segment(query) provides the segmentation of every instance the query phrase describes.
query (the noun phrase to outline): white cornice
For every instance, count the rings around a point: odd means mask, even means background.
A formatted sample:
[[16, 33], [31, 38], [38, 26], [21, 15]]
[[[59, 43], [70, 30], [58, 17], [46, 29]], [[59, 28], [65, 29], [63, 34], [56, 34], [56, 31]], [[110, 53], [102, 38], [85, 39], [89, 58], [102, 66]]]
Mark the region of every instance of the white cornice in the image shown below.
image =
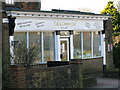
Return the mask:
[[40, 18], [38, 17], [43, 18], [63, 18], [63, 19], [67, 18], [70, 19], [68, 18], [73, 19], [90, 19], [94, 20], [92, 19], [99, 20], [108, 20], [106, 19], [111, 18], [111, 16], [103, 15], [85, 15], [75, 14], [71, 14], [57, 13], [50, 13], [46, 12], [48, 13], [44, 12], [32, 12], [18, 11], [7, 11], [8, 16], [17, 17], [33, 17]]

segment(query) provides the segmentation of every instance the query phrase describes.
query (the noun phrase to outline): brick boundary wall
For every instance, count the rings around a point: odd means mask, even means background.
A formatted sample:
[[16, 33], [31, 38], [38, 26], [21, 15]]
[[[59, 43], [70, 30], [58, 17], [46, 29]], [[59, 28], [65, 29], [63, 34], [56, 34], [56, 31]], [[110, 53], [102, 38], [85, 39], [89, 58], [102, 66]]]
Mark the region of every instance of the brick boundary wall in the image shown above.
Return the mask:
[[[70, 60], [68, 65], [58, 66], [50, 67], [46, 67], [46, 65], [41, 67], [38, 66], [34, 68], [25, 68], [24, 66], [20, 65], [12, 65], [10, 68], [10, 88], [80, 88], [92, 86], [97, 84], [96, 77], [93, 75], [97, 72], [102, 72], [102, 67], [103, 69], [102, 62], [102, 58], [96, 58], [92, 59], [88, 59], [84, 60], [78, 59], [77, 60], [75, 59], [71, 61]], [[84, 72], [86, 76], [87, 74], [87, 77], [84, 77], [83, 74]]]
[[11, 66], [10, 71], [10, 88], [83, 88], [83, 80], [81, 68], [81, 64], [78, 62], [70, 62], [70, 65], [58, 66], [54, 67], [50, 67], [35, 69], [36, 68], [32, 69], [28, 69], [20, 65], [18, 66], [14, 66], [16, 65]]
[[83, 59], [71, 59], [75, 61], [78, 60], [80, 60], [82, 64], [82, 69], [83, 75], [89, 75], [94, 76], [95, 74], [95, 77], [98, 72], [98, 74], [103, 72], [103, 57], [100, 57], [98, 58]]

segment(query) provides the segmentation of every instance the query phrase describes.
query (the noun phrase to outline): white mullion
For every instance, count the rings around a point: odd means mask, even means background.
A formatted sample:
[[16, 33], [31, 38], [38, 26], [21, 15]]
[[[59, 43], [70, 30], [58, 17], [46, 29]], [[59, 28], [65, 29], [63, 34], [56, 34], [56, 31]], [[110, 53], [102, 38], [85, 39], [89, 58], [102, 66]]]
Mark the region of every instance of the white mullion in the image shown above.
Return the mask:
[[41, 52], [42, 62], [44, 62], [44, 43], [43, 36], [43, 32], [41, 32]]
[[[73, 52], [74, 54], [73, 47], [73, 35], [70, 35], [70, 59], [73, 59]], [[68, 44], [68, 46], [69, 46], [69, 45]]]
[[58, 61], [62, 60], [60, 58], [61, 51], [60, 53], [61, 48], [60, 41], [60, 35], [56, 35], [56, 39], [57, 51], [57, 61]]
[[93, 47], [93, 32], [91, 32], [91, 46], [92, 56], [93, 58], [93, 50], [94, 52]]
[[101, 51], [101, 56], [104, 56], [104, 49], [103, 51], [104, 45], [104, 39], [102, 33], [103, 32], [100, 32], [101, 40], [101, 49], [100, 47]]
[[104, 49], [103, 54], [104, 52], [103, 57], [103, 64], [106, 65], [106, 49], [105, 38], [105, 34], [103, 34], [103, 51]]
[[57, 60], [57, 48], [56, 44], [57, 46], [56, 41], [56, 32], [54, 32], [54, 42], [55, 40], [54, 45], [54, 58], [56, 62]]
[[81, 49], [82, 55], [81, 56], [83, 60], [83, 32], [81, 32]]
[[29, 32], [27, 32], [27, 47], [29, 51]]
[[67, 55], [68, 62], [69, 60], [69, 51], [70, 53], [69, 46], [69, 41], [67, 37], [67, 53], [68, 57]]

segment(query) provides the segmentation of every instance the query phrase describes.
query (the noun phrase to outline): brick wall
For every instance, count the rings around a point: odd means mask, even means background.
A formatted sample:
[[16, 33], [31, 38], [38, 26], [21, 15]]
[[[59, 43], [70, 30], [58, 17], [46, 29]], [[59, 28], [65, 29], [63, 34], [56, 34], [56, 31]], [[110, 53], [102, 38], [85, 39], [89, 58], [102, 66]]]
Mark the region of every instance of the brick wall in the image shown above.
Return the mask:
[[83, 73], [91, 75], [89, 74], [95, 74], [99, 72], [102, 72], [103, 70], [103, 58], [94, 58], [92, 59], [86, 59], [82, 60], [82, 69]]
[[73, 64], [61, 66], [50, 67], [35, 69], [36, 68], [32, 69], [28, 69], [24, 68], [21, 66], [12, 66], [10, 70], [11, 71], [10, 74], [10, 88], [82, 88], [83, 86], [82, 73], [80, 67], [81, 66], [77, 63], [73, 63]]
[[[2, 72], [3, 76], [2, 74], [2, 80], [3, 88], [5, 88], [9, 87], [8, 81], [9, 83], [9, 69], [8, 71], [10, 64], [10, 62], [9, 57], [10, 59], [9, 55], [10, 51], [9, 44], [9, 32], [8, 23], [2, 23]], [[2, 18], [7, 18], [7, 15], [4, 10], [2, 13]]]
[[25, 68], [21, 65], [11, 65], [10, 70], [10, 84], [9, 82], [10, 88], [25, 88], [26, 83], [26, 79], [25, 75], [26, 77]]
[[[78, 60], [74, 60], [70, 61], [68, 65], [58, 66], [50, 67], [46, 67], [46, 64], [45, 67], [38, 66], [33, 68], [26, 68], [20, 65], [14, 66], [16, 65], [12, 65], [10, 69], [10, 88], [77, 88], [88, 87], [96, 85], [97, 83], [96, 77], [92, 75], [95, 74], [97, 72], [102, 72], [102, 58], [93, 58], [95, 59]], [[83, 73], [85, 73], [84, 75], [83, 77]]]
[[86, 59], [73, 59], [72, 61], [80, 60], [82, 64], [82, 69], [83, 75], [93, 75], [99, 72], [101, 73], [103, 70], [103, 59], [101, 56], [100, 58], [96, 58]]
[[105, 38], [106, 42], [105, 40], [106, 44], [106, 57], [107, 69], [111, 69], [114, 68], [113, 57], [113, 50], [109, 52], [108, 51], [108, 44], [113, 44], [112, 35], [112, 30], [113, 32], [112, 27], [112, 19], [108, 19], [106, 22], [105, 27]]

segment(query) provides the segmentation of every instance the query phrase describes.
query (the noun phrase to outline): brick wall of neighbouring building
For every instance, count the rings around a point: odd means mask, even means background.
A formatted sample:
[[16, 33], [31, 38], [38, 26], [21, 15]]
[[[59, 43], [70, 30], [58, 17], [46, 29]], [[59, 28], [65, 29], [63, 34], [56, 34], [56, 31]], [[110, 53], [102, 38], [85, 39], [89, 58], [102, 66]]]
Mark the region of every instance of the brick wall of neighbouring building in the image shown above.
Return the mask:
[[[9, 79], [9, 72], [10, 60], [10, 56], [9, 58], [10, 54], [9, 40], [9, 30], [8, 23], [2, 23], [2, 82], [3, 86], [2, 84], [3, 88], [5, 88], [9, 87], [9, 83], [8, 85]], [[2, 13], [2, 20], [4, 18], [8, 18], [6, 13], [4, 10]]]
[[108, 19], [106, 22], [105, 27], [105, 36], [106, 50], [106, 57], [107, 69], [113, 69], [114, 68], [113, 57], [113, 50], [109, 51], [108, 50], [108, 46], [109, 44], [113, 44], [112, 31], [113, 33], [112, 26], [112, 19]]
[[[0, 90], [2, 87], [2, 22], [1, 24], [2, 20], [2, 12], [0, 12]], [[0, 11], [2, 7], [1, 8], [2, 3], [0, 1]]]

